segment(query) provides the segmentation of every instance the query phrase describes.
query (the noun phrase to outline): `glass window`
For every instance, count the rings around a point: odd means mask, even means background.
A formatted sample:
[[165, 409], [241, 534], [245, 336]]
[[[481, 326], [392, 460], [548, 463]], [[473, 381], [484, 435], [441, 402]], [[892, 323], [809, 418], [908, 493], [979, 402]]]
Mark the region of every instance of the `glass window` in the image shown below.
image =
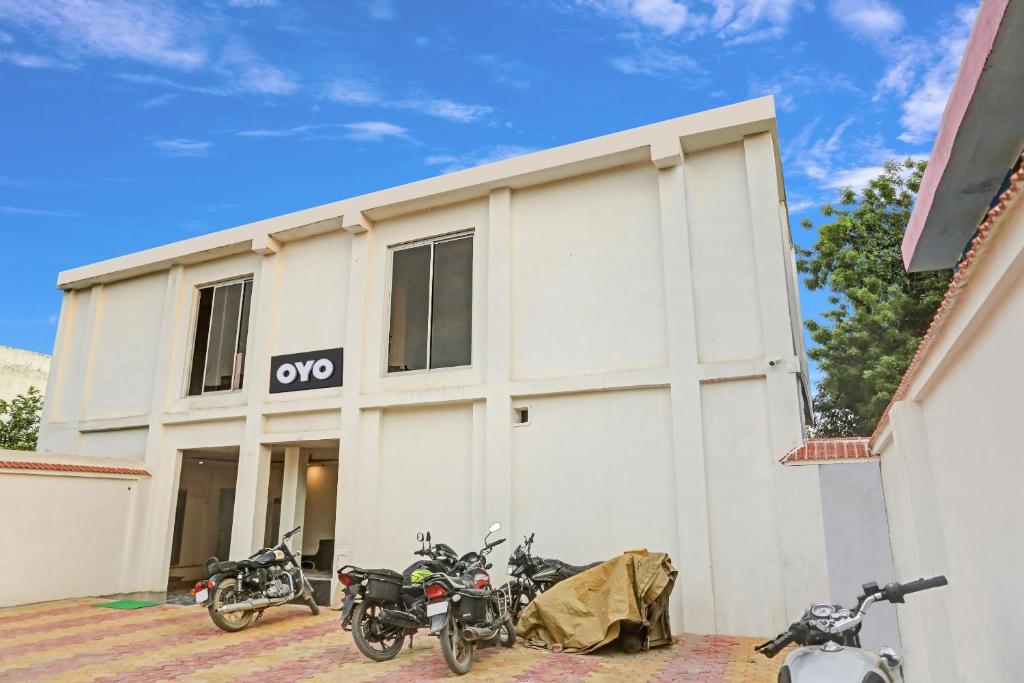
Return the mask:
[[392, 255], [392, 276], [388, 360], [388, 373], [469, 365], [471, 361], [472, 307], [472, 262], [473, 242], [471, 234], [393, 249]]
[[195, 329], [188, 395], [240, 389], [242, 384], [252, 286], [252, 279], [200, 288]]

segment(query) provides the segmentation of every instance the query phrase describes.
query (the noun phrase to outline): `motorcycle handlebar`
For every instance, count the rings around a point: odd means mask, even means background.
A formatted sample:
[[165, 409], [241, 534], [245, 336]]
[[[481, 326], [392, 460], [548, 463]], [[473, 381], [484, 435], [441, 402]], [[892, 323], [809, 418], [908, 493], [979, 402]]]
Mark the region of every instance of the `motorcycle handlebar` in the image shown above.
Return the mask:
[[948, 581], [945, 576], [940, 575], [929, 579], [921, 579], [900, 585], [904, 594], [912, 593], [933, 588], [948, 585]]
[[495, 541], [488, 543], [485, 547], [486, 550], [489, 550], [505, 542], [508, 539], [499, 539]]
[[302, 529], [301, 524], [283, 535], [282, 540], [286, 540], [296, 533]]
[[772, 658], [779, 654], [779, 652], [795, 640], [795, 636], [789, 631], [778, 636], [774, 639], [756, 647], [755, 650], [768, 658]]

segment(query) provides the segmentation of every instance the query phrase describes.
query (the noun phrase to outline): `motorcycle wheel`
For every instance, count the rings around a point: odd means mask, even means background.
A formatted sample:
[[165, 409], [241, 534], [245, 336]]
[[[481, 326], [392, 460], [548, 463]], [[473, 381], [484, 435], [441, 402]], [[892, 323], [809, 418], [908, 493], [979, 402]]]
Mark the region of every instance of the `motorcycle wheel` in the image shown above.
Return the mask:
[[[387, 661], [395, 657], [402, 648], [405, 634], [401, 631], [381, 637], [373, 632], [381, 630], [375, 611], [380, 607], [375, 603], [364, 601], [356, 606], [351, 619], [353, 641], [361, 653], [372, 660], [379, 662]], [[374, 613], [369, 612], [374, 609]]]
[[447, 664], [451, 670], [458, 675], [463, 675], [469, 672], [473, 664], [474, 643], [463, 638], [461, 632], [454, 619], [449, 618], [440, 634], [441, 650]]
[[313, 615], [319, 615], [320, 612], [319, 607], [316, 603], [313, 594], [313, 590], [308, 580], [304, 579], [303, 599], [311, 611]]
[[229, 614], [218, 613], [217, 608], [245, 599], [245, 596], [240, 594], [238, 590], [237, 579], [233, 578], [225, 578], [215, 587], [212, 602], [208, 608], [209, 615], [214, 624], [223, 630], [229, 632], [238, 632], [248, 627], [252, 621], [254, 615], [253, 611], [237, 612]]
[[499, 628], [499, 642], [502, 647], [510, 648], [514, 646], [517, 638], [515, 623], [510, 616], [502, 624]]

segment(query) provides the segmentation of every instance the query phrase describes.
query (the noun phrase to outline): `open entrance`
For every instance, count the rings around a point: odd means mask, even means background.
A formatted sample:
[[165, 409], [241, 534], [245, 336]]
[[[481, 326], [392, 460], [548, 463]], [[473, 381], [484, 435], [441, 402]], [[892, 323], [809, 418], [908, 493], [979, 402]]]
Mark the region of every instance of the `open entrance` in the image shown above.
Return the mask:
[[272, 450], [264, 544], [269, 547], [278, 543], [282, 534], [297, 526], [303, 526], [303, 531], [291, 540], [292, 551], [300, 551], [306, 575], [313, 587], [318, 605], [329, 605], [331, 578], [333, 567], [338, 478], [338, 442], [319, 442], [315, 444], [276, 446]]
[[230, 547], [239, 451], [237, 447], [183, 450], [176, 501], [167, 592], [178, 593], [188, 590], [199, 579], [205, 577], [204, 563], [211, 556], [227, 559]]

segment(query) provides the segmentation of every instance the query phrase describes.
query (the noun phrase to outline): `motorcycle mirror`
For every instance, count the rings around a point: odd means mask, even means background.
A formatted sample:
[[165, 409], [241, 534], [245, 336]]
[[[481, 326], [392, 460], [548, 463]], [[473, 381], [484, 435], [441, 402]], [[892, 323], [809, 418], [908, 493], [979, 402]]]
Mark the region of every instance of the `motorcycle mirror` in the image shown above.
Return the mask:
[[494, 533], [501, 529], [501, 525], [499, 522], [495, 522], [490, 526], [489, 531], [490, 533]]
[[431, 539], [431, 535], [429, 531], [426, 533], [425, 539], [427, 543], [430, 543]]
[[417, 532], [416, 539], [417, 541], [422, 543], [423, 542], [425, 537], [424, 536], [423, 532]]

